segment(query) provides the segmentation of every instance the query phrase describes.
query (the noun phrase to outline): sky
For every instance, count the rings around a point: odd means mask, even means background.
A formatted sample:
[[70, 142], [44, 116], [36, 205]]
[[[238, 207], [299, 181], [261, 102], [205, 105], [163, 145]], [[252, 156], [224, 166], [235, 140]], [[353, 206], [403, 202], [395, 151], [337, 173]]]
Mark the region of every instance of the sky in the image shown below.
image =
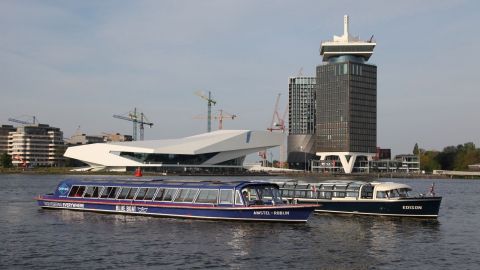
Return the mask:
[[[91, 135], [118, 132], [131, 135], [132, 123], [112, 118], [113, 114], [126, 115], [136, 107], [155, 125], [145, 129], [145, 139], [163, 139], [183, 137], [206, 132], [206, 120], [194, 119], [207, 113], [207, 102], [195, 95], [195, 91], [211, 92], [217, 103], [213, 108], [214, 114], [221, 110], [239, 116], [223, 123], [225, 129], [265, 130], [270, 125], [277, 95], [281, 92], [280, 109], [282, 113], [288, 101], [288, 77], [298, 75], [300, 69], [305, 76], [314, 76], [316, 66], [323, 63], [319, 51], [320, 43], [343, 33], [343, 15], [350, 15], [350, 33], [366, 40], [373, 35], [377, 45], [369, 62], [377, 66], [377, 131], [377, 146], [392, 149], [393, 154], [411, 153], [415, 143], [427, 150], [441, 150], [446, 146], [473, 142], [480, 148], [480, 100], [479, 81], [480, 1], [420, 1], [260, 1], [256, 0], [156, 1], [31, 1], [1, 0], [0, 5], [0, 124], [7, 124], [10, 117], [28, 121], [34, 115], [42, 123], [61, 128], [66, 138], [78, 131]], [[219, 124], [215, 122], [211, 124], [215, 130]]]

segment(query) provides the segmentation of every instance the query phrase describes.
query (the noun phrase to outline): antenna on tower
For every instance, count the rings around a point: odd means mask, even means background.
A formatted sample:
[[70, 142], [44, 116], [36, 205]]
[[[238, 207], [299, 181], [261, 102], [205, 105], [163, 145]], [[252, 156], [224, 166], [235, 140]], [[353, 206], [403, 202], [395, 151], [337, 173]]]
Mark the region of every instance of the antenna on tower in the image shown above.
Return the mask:
[[304, 76], [303, 73], [303, 67], [302, 66], [298, 72], [297, 78], [298, 77], [303, 77]]

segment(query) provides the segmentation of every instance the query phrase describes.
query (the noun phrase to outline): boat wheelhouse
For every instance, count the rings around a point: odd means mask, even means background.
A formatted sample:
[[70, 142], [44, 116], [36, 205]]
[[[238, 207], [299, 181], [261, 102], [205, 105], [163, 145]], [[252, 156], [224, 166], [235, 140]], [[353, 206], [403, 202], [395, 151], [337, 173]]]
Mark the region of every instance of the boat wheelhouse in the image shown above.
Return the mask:
[[435, 195], [432, 189], [430, 196], [420, 194], [415, 196], [410, 194], [412, 188], [406, 184], [389, 182], [335, 181], [326, 181], [328, 182], [314, 183], [288, 182], [280, 184], [281, 196], [287, 201], [294, 204], [318, 204], [314, 212], [340, 213], [374, 215], [397, 216], [422, 217], [434, 218], [438, 217], [439, 210], [442, 198]]
[[59, 209], [145, 215], [190, 218], [229, 220], [269, 221], [296, 222], [306, 222], [313, 210], [314, 205], [290, 205], [285, 203], [280, 195], [279, 188], [277, 184], [243, 181], [183, 181], [155, 180], [138, 182], [130, 181], [91, 181], [65, 180], [60, 182], [53, 193], [37, 197], [38, 205], [43, 208]]

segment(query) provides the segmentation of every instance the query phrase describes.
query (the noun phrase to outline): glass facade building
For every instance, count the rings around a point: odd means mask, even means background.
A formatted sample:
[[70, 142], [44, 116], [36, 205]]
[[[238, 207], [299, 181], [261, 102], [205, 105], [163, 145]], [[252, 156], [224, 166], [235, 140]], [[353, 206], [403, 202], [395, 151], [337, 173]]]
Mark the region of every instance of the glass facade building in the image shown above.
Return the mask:
[[356, 60], [354, 56], [349, 58], [344, 58], [345, 62], [338, 61], [331, 61], [324, 65], [317, 66], [316, 93], [317, 110], [316, 123], [316, 152], [351, 152], [376, 153], [376, 125], [377, 119], [376, 115], [377, 83], [377, 69], [375, 65], [368, 64], [364, 63], [363, 59]]
[[316, 99], [315, 86], [316, 78], [314, 77], [298, 76], [289, 78], [289, 121], [288, 132], [289, 130], [287, 152], [288, 154], [287, 161], [290, 168], [302, 170], [307, 170], [309, 161], [315, 157], [315, 150], [314, 137], [316, 125]]
[[299, 134], [305, 135], [308, 134], [313, 135], [315, 132], [315, 113], [316, 109], [315, 86], [316, 77], [289, 77], [289, 125], [288, 130], [290, 135]]

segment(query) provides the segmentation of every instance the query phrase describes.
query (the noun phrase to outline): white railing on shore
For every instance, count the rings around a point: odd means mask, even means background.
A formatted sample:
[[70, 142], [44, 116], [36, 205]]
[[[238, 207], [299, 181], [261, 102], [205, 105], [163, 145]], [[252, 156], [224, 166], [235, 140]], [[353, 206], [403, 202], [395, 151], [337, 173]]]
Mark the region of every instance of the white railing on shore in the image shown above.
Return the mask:
[[433, 174], [436, 175], [446, 175], [463, 176], [480, 176], [480, 171], [459, 171], [441, 170], [433, 170]]

